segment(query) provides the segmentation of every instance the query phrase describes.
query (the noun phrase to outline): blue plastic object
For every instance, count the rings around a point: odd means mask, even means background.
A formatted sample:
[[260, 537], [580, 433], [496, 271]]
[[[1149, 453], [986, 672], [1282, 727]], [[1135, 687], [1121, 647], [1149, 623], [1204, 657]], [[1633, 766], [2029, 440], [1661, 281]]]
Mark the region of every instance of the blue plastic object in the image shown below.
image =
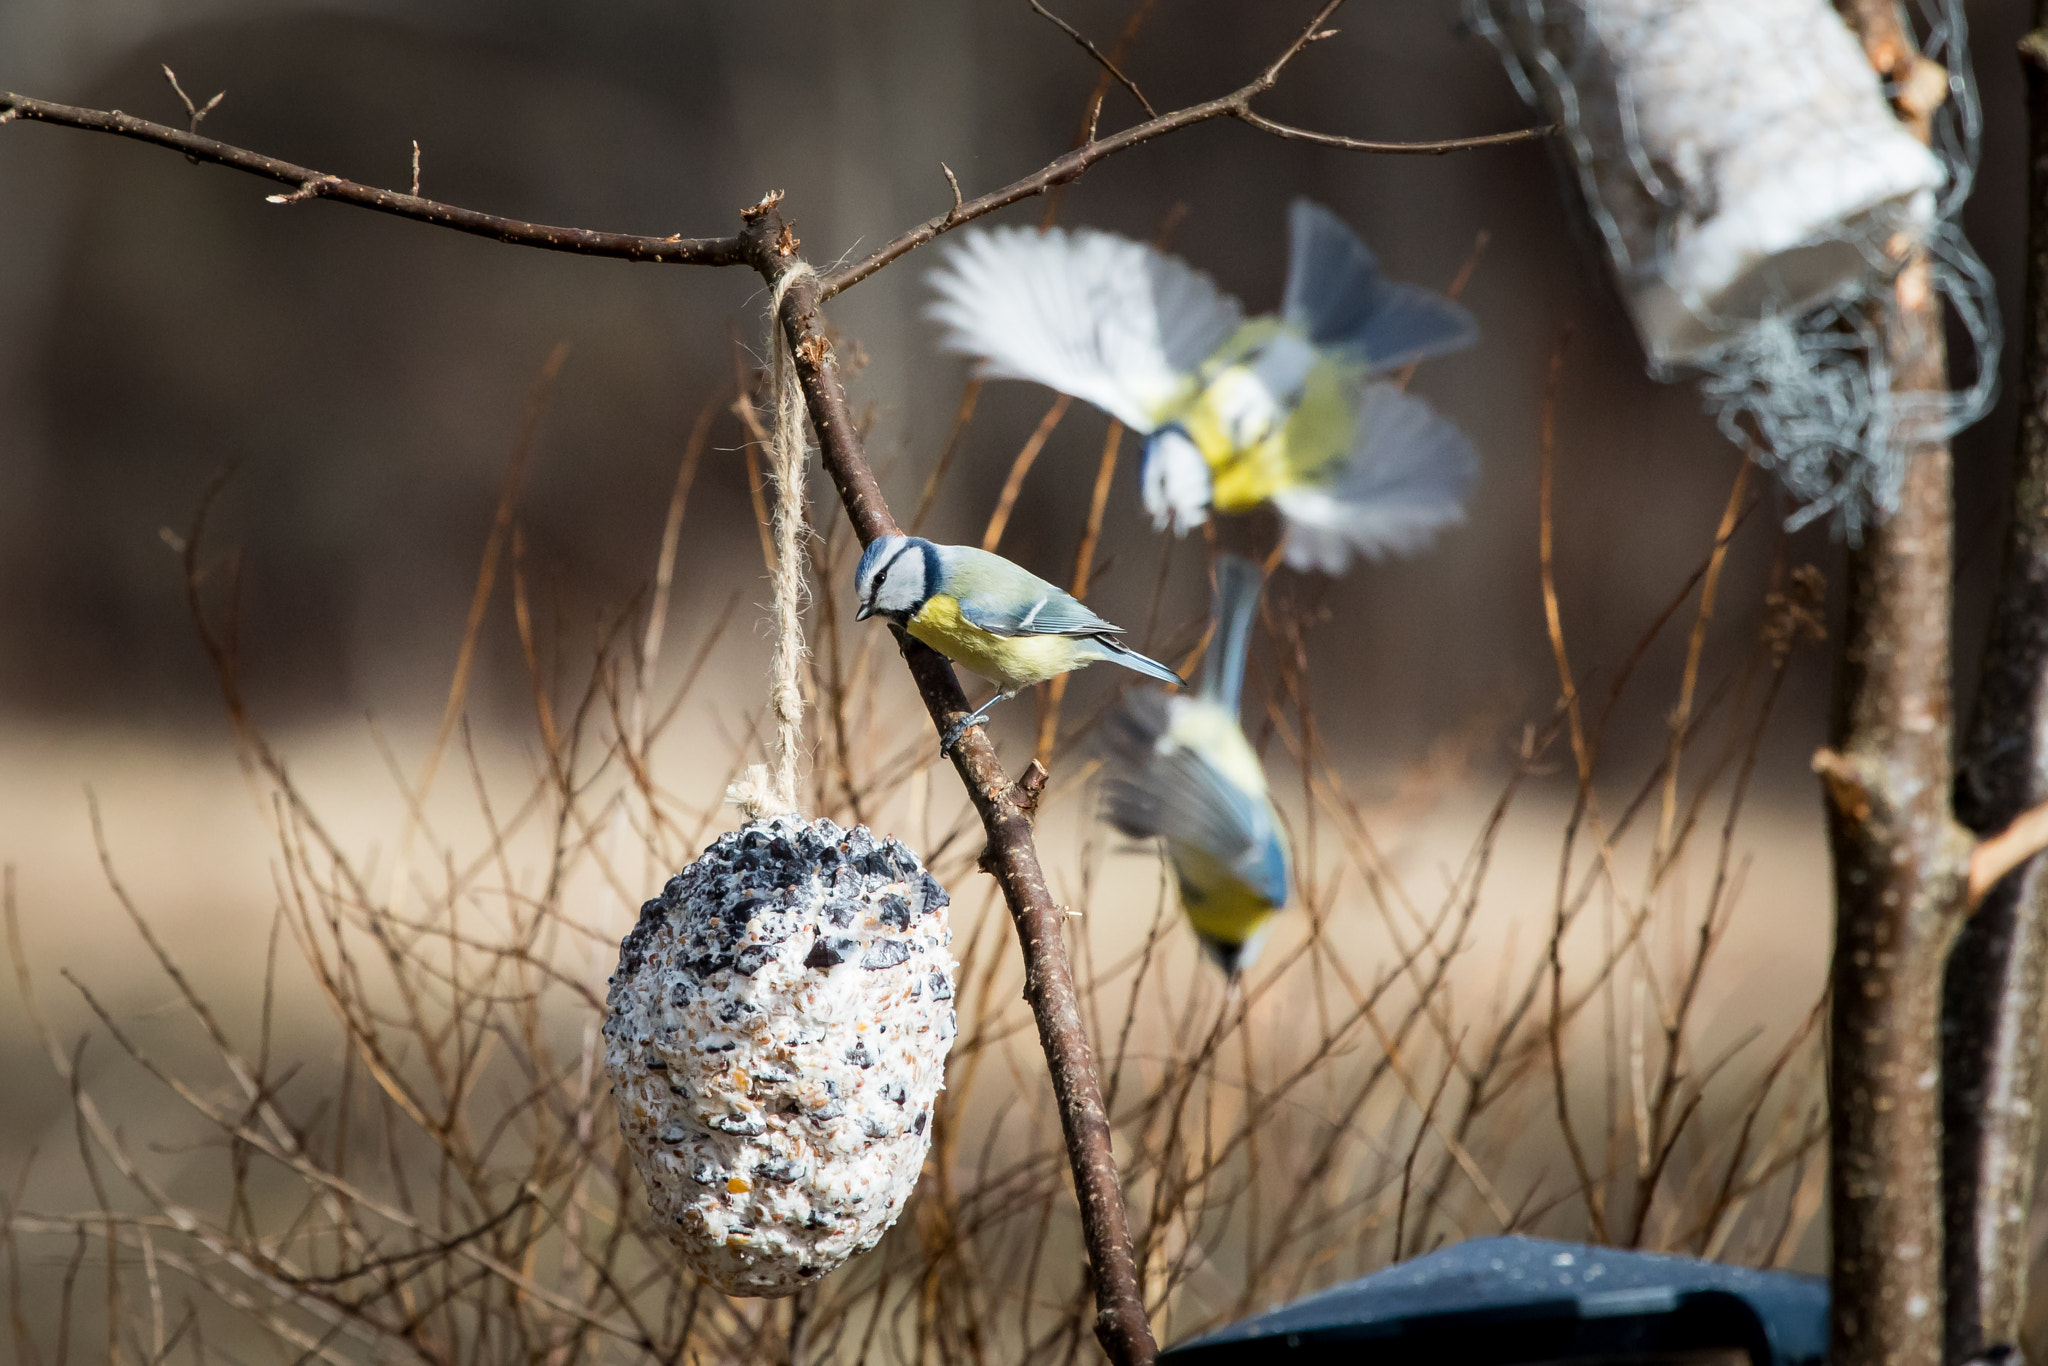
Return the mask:
[[1327, 1290], [1177, 1346], [1160, 1359], [1175, 1366], [1219, 1366], [1275, 1360], [1291, 1364], [1370, 1362], [1375, 1366], [1511, 1366], [1518, 1363], [1600, 1363], [1672, 1363], [1759, 1366], [1822, 1366], [1828, 1339], [1828, 1289], [1822, 1278], [1721, 1265], [1696, 1259], [1509, 1236], [1469, 1241]]

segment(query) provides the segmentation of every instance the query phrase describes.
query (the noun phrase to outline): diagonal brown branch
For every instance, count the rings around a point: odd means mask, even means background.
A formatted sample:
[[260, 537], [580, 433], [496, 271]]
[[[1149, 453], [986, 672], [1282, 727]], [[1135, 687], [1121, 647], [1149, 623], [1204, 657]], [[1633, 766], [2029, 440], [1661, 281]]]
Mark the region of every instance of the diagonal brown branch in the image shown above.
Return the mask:
[[1225, 116], [1274, 135], [1349, 150], [1398, 155], [1433, 155], [1529, 142], [1546, 136], [1553, 130], [1543, 126], [1475, 137], [1423, 142], [1375, 142], [1316, 133], [1267, 120], [1251, 111], [1251, 101], [1272, 88], [1286, 62], [1312, 40], [1311, 29], [1254, 81], [1227, 95], [1164, 114], [1104, 138], [1094, 139], [1011, 184], [955, 206], [917, 225], [860, 260], [825, 277], [823, 297], [828, 299], [946, 232], [985, 215], [1072, 182], [1103, 159], [1173, 132]]
[[[1025, 963], [1025, 989], [1051, 1076], [1075, 1184], [1097, 1301], [1096, 1334], [1106, 1354], [1116, 1363], [1146, 1363], [1156, 1356], [1112, 1150], [1111, 1132], [1063, 938], [1065, 916], [1053, 900], [1036, 853], [1031, 817], [1036, 794], [1011, 783], [993, 747], [979, 730], [969, 730], [952, 749], [951, 760], [983, 825], [988, 843], [980, 864], [1002, 888]], [[785, 294], [781, 315], [827, 471], [840, 494], [847, 515], [862, 543], [900, 532], [877, 484], [846, 402], [820, 314], [821, 286], [815, 277], [798, 281]], [[900, 632], [897, 641], [935, 726], [943, 733], [970, 711], [957, 679], [945, 658]], [[745, 237], [764, 278], [774, 280], [793, 263], [775, 252], [782, 222], [774, 206], [751, 215]]]

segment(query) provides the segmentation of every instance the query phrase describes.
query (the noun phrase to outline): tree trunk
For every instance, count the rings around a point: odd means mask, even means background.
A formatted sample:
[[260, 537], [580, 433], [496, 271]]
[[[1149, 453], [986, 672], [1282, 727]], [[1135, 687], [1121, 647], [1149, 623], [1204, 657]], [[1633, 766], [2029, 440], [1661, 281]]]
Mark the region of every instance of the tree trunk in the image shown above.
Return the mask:
[[[1946, 1216], [1947, 1361], [1959, 1364], [1993, 1345], [2018, 1341], [2029, 1269], [2026, 1230], [2039, 1128], [2035, 1100], [2041, 1084], [2041, 1003], [2048, 960], [2048, 928], [2042, 923], [2048, 873], [2036, 857], [1995, 886], [1962, 931], [1948, 967], [1943, 1013], [1943, 1179]], [[2048, 0], [2035, 0], [2032, 34], [2021, 44], [2029, 123], [2027, 278], [2022, 333], [2021, 415], [2009, 527], [1987, 644], [1954, 796], [1958, 818], [1980, 836], [1994, 833], [2048, 798], [2048, 212]]]

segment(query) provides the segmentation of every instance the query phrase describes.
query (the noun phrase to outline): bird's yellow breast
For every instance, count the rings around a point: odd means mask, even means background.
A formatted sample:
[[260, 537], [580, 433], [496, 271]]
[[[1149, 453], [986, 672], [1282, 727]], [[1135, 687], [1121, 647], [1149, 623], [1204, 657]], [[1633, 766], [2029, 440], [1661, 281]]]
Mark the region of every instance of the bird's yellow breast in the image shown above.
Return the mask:
[[1349, 450], [1353, 436], [1357, 367], [1318, 353], [1300, 377], [1298, 392], [1274, 393], [1270, 368], [1261, 365], [1262, 350], [1275, 346], [1278, 328], [1267, 320], [1253, 320], [1203, 367], [1199, 389], [1175, 418], [1211, 467], [1213, 505], [1222, 512], [1241, 512], [1267, 501], [1277, 491], [1313, 481]]
[[1276, 910], [1269, 901], [1204, 850], [1178, 840], [1168, 840], [1168, 852], [1176, 872], [1184, 909], [1194, 930], [1203, 938], [1226, 947], [1238, 948], [1254, 937]]
[[998, 636], [975, 625], [962, 615], [957, 598], [944, 594], [933, 594], [909, 621], [906, 628], [911, 635], [1007, 691], [1044, 681], [1093, 661], [1094, 654], [1077, 638], [1055, 635]]

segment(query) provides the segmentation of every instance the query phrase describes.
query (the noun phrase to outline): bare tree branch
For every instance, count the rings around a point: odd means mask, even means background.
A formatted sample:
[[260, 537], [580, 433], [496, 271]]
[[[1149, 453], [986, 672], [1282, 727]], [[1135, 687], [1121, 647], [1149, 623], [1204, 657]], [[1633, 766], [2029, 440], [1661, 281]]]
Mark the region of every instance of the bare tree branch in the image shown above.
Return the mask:
[[[740, 239], [641, 235], [530, 223], [370, 186], [115, 111], [94, 110], [6, 93], [0, 95], [0, 124], [23, 119], [111, 134], [182, 151], [191, 159], [245, 171], [293, 187], [270, 201], [281, 204], [327, 199], [523, 246], [651, 263], [726, 266], [744, 263]], [[955, 177], [946, 171], [955, 197], [951, 208], [903, 233], [854, 264], [826, 275], [820, 298], [825, 301], [952, 228], [1076, 180], [1097, 162], [1162, 135], [1228, 116], [1275, 136], [1340, 149], [1380, 154], [1431, 155], [1512, 145], [1548, 136], [1551, 126], [1428, 142], [1383, 142], [1319, 133], [1270, 120], [1250, 110], [1250, 100], [1272, 88], [1287, 64], [1306, 47], [1334, 34], [1320, 27], [1343, 1], [1331, 0], [1257, 79], [1231, 94], [1155, 117], [1106, 138], [1096, 138], [1007, 186], [963, 203]], [[218, 100], [195, 112], [194, 125]]]
[[1317, 133], [1268, 120], [1251, 110], [1251, 101], [1273, 88], [1285, 67], [1308, 46], [1333, 34], [1322, 27], [1343, 1], [1332, 0], [1252, 82], [1227, 95], [1164, 114], [1107, 137], [1094, 138], [1021, 179], [934, 216], [873, 251], [863, 259], [826, 276], [822, 296], [828, 299], [946, 232], [982, 216], [1072, 182], [1102, 160], [1166, 134], [1225, 116], [1274, 135], [1341, 149], [1396, 155], [1433, 155], [1517, 144], [1542, 138], [1553, 130], [1548, 126], [1431, 142], [1376, 142]]
[[189, 119], [189, 131], [196, 133], [199, 123], [219, 105], [224, 98], [225, 90], [218, 92], [203, 106], [197, 106], [184, 90], [172, 68], [163, 63], [162, 70], [171, 87], [186, 108]]
[[243, 171], [293, 187], [276, 202], [323, 198], [518, 245], [587, 255], [666, 264], [735, 265], [743, 262], [739, 238], [656, 237], [536, 224], [444, 204], [409, 194], [375, 188], [116, 111], [85, 109], [8, 93], [0, 95], [0, 123], [20, 119], [112, 134], [183, 152], [192, 159]]
[[1237, 119], [1256, 129], [1284, 139], [1302, 141], [1320, 146], [1361, 152], [1410, 155], [1440, 155], [1452, 152], [1518, 144], [1546, 136], [1557, 130], [1554, 124], [1499, 133], [1425, 143], [1410, 142], [1394, 143], [1354, 138], [1304, 129], [1266, 118], [1247, 108], [1233, 113]]
[[1092, 42], [1071, 25], [1050, 11], [1038, 0], [1029, 0], [1032, 9], [1057, 27], [1076, 43], [1116, 81], [1126, 89], [1143, 109], [1148, 118], [1158, 118], [1157, 111], [1128, 76]]
[[[1150, 1362], [1156, 1354], [1112, 1150], [1110, 1126], [1063, 938], [1064, 914], [1052, 898], [1035, 850], [1031, 814], [1036, 802], [1035, 783], [1013, 785], [983, 732], [973, 728], [952, 747], [951, 760], [982, 822], [988, 843], [980, 865], [999, 882], [1018, 937], [1025, 970], [1025, 989], [1049, 1068], [1075, 1183], [1097, 1302], [1096, 1333], [1105, 1353], [1119, 1365]], [[850, 414], [819, 311], [823, 290], [815, 277], [798, 281], [785, 293], [781, 316], [828, 472], [862, 543], [899, 532], [864, 454], [858, 428]], [[951, 665], [937, 652], [899, 631], [897, 640], [936, 729], [945, 732], [970, 712]], [[743, 236], [755, 266], [771, 283], [795, 260], [776, 253], [783, 225], [773, 204], [751, 216]]]
[[2006, 876], [2048, 847], [2048, 802], [2021, 813], [2004, 829], [1980, 841], [1972, 852], [1969, 861], [1969, 901], [1972, 908], [1979, 906], [1991, 889]]

